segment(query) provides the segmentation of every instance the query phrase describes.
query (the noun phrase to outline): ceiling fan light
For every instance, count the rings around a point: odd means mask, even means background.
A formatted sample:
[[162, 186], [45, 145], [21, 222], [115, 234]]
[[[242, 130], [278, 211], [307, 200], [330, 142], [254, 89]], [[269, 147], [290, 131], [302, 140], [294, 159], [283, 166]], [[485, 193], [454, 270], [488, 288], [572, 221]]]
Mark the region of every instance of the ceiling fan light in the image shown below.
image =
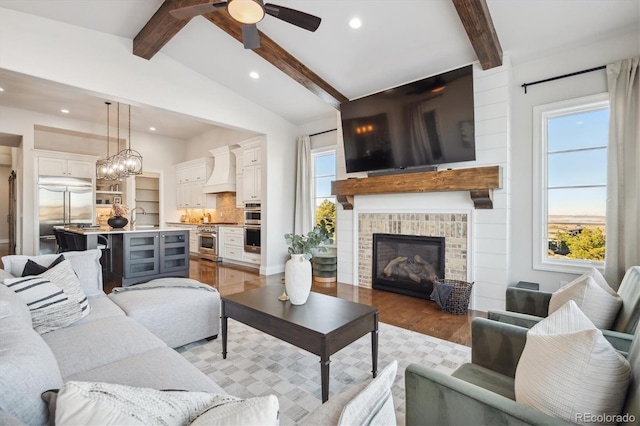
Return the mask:
[[261, 21], [264, 17], [265, 14], [262, 0], [229, 0], [227, 4], [227, 10], [232, 18], [244, 24], [254, 24]]

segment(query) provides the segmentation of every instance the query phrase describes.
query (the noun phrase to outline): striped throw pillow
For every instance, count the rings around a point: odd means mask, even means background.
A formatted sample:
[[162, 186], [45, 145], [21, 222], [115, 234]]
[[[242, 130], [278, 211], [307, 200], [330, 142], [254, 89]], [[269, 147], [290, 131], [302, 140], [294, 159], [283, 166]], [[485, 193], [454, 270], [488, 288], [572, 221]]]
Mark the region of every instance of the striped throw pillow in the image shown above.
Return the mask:
[[55, 304], [64, 302], [69, 299], [62, 289], [44, 278], [36, 276], [29, 276], [25, 277], [5, 279], [5, 285], [11, 289], [23, 299], [31, 311], [41, 309]]
[[78, 278], [69, 260], [65, 259], [54, 267], [39, 275], [41, 277], [49, 279], [53, 283], [60, 287], [67, 295], [71, 301], [74, 301], [79, 304], [82, 312], [82, 317], [88, 315], [91, 310], [91, 308], [86, 295]]
[[69, 325], [80, 319], [83, 315], [81, 307], [79, 303], [71, 299], [62, 289], [45, 278], [38, 276], [24, 277], [5, 279], [4, 284], [22, 298], [29, 307], [34, 330], [40, 334], [44, 334]]

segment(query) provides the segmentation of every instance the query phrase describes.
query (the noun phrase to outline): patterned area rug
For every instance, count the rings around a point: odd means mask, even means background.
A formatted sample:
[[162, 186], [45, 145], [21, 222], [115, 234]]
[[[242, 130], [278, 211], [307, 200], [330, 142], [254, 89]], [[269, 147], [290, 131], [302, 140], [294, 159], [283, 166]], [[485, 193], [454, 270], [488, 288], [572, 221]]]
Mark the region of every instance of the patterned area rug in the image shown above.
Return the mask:
[[[177, 349], [185, 358], [206, 374], [231, 395], [246, 398], [270, 394], [276, 394], [280, 404], [280, 424], [284, 426], [295, 424], [309, 413], [321, 405], [321, 390], [319, 357], [238, 322], [229, 319], [228, 354], [226, 361], [221, 357], [221, 338], [211, 341], [196, 342]], [[386, 324], [379, 323], [379, 344], [378, 371], [383, 370], [393, 359], [398, 360], [398, 371], [393, 391], [396, 413], [399, 424], [404, 424], [405, 410], [404, 393], [404, 370], [411, 363], [418, 363], [448, 374], [452, 372], [461, 364], [470, 360], [470, 348]], [[371, 380], [371, 338], [368, 334], [332, 356], [330, 368], [329, 399], [349, 387]]]

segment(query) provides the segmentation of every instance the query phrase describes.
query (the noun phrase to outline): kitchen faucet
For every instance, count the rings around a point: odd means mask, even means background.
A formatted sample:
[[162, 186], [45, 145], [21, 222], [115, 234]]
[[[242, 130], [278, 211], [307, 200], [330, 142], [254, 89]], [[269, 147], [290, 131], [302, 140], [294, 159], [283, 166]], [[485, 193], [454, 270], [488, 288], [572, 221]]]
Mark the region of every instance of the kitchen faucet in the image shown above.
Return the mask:
[[139, 210], [137, 209], [141, 210], [142, 214], [145, 215], [146, 215], [146, 211], [141, 207], [134, 207], [130, 212], [132, 219], [131, 224], [132, 228], [134, 226], [136, 221], [133, 216], [134, 211]]

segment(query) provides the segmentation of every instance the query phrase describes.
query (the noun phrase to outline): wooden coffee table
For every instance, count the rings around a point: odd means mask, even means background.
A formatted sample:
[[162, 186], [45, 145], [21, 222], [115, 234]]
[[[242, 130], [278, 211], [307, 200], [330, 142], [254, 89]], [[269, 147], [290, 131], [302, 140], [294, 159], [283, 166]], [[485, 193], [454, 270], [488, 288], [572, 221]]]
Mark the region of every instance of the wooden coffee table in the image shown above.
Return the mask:
[[282, 292], [282, 285], [271, 285], [227, 296], [221, 298], [222, 328], [222, 355], [226, 360], [227, 348], [228, 317], [245, 324], [314, 354], [320, 357], [322, 395], [322, 403], [328, 401], [329, 391], [329, 372], [330, 356], [366, 334], [371, 332], [372, 352], [372, 371], [374, 379], [377, 374], [378, 340], [378, 308], [334, 297], [312, 292], [304, 305], [292, 305], [289, 301], [283, 302], [277, 299]]

